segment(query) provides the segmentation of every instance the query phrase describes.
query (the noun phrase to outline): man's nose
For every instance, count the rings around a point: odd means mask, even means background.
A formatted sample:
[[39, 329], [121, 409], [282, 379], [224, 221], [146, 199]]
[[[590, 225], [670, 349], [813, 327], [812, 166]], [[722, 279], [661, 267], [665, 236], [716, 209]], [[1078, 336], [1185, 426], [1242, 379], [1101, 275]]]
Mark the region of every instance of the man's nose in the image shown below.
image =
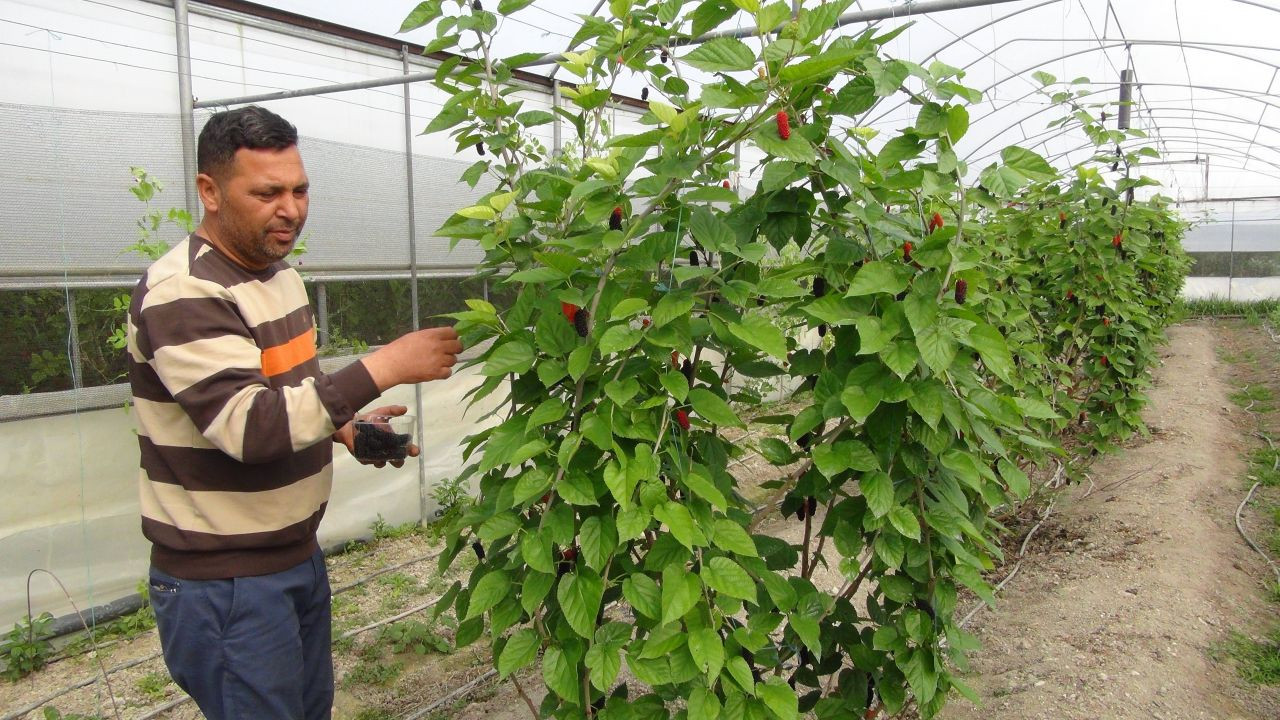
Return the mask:
[[292, 221], [296, 221], [301, 215], [301, 206], [297, 198], [291, 193], [284, 193], [281, 200], [277, 205], [276, 215]]

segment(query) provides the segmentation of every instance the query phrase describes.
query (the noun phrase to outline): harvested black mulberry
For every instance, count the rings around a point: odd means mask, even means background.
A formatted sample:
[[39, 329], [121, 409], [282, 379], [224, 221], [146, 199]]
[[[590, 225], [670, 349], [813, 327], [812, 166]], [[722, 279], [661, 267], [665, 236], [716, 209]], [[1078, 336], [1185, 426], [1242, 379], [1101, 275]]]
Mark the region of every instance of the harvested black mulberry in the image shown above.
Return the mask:
[[355, 426], [354, 443], [355, 455], [358, 460], [380, 462], [402, 460], [407, 457], [411, 435], [392, 432], [379, 426], [378, 422], [357, 422]]

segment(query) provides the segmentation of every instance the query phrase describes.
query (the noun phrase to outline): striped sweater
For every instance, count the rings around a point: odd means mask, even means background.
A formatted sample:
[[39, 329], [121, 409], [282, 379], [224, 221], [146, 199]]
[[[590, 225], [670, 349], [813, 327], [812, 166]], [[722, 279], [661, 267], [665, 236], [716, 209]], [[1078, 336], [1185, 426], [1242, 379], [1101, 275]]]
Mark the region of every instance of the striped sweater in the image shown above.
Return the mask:
[[317, 548], [316, 533], [331, 491], [332, 434], [379, 393], [361, 362], [333, 374], [321, 374], [316, 354], [314, 321], [300, 275], [283, 261], [257, 273], [241, 268], [195, 233], [154, 262], [134, 291], [128, 319], [130, 378], [141, 456], [140, 491], [143, 534], [153, 543], [152, 563], [164, 572], [186, 579], [213, 579], [273, 573], [303, 562]]

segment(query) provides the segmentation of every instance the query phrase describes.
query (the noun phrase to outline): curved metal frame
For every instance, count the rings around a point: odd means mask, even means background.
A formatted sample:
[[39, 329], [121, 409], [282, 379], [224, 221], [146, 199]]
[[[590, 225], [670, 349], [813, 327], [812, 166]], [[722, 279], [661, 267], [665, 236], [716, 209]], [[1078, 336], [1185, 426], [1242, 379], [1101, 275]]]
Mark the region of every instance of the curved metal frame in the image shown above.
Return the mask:
[[[1192, 144], [1198, 141], [1201, 146], [1213, 148], [1223, 156], [1230, 157], [1243, 157], [1256, 160], [1274, 169], [1280, 173], [1280, 164], [1256, 157], [1249, 157], [1236, 147], [1200, 140], [1193, 136], [1170, 136], [1165, 144], [1182, 143]], [[1280, 181], [1280, 174], [1275, 174], [1255, 169], [1248, 168], [1243, 165], [1223, 165], [1223, 167], [1253, 173]], [[1089, 149], [1095, 146], [1091, 143], [1086, 143], [1069, 150], [1049, 157], [1053, 160], [1063, 159], [1074, 153]], [[1134, 138], [1125, 142], [1137, 142], [1142, 138]], [[1192, 152], [1190, 150], [1180, 152]]]
[[[1269, 102], [1261, 97], [1246, 95], [1244, 90], [1197, 84], [1188, 86], [1182, 83], [1143, 83], [1143, 85], [1154, 87], [1188, 87], [1224, 93], [1240, 99], [1259, 103], [1280, 110], [1280, 103]], [[1050, 104], [1021, 118], [993, 135], [975, 148], [965, 158], [966, 162], [977, 152], [1005, 133], [1033, 117], [1049, 110], [1053, 109], [1058, 106]], [[1106, 91], [1118, 84], [1109, 82], [1101, 89], [1092, 91], [1079, 97], [1086, 97]], [[989, 153], [978, 159], [984, 159], [994, 153]], [[1035, 93], [1030, 93], [1014, 103]], [[983, 117], [992, 117], [994, 113]], [[1147, 110], [1152, 109], [1149, 104]]]

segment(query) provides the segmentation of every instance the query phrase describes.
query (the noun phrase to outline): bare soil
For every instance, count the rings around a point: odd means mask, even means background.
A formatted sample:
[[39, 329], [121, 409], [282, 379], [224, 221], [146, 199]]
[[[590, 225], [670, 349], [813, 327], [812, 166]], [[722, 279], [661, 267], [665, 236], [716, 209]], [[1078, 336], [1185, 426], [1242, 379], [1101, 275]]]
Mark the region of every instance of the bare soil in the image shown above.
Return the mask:
[[[1246, 546], [1234, 528], [1234, 513], [1244, 494], [1245, 452], [1262, 442], [1248, 435], [1258, 418], [1229, 400], [1236, 369], [1215, 355], [1215, 348], [1269, 341], [1260, 329], [1234, 329], [1207, 323], [1192, 323], [1172, 328], [1145, 417], [1151, 432], [1121, 452], [1100, 458], [1089, 471], [1089, 480], [1062, 492], [1051, 515], [1039, 531], [1019, 572], [1000, 595], [997, 610], [982, 612], [972, 624], [985, 646], [972, 657], [972, 671], [963, 678], [984, 700], [980, 708], [958, 699], [943, 714], [951, 720], [987, 719], [1268, 718], [1280, 717], [1280, 692], [1248, 686], [1239, 678], [1223, 648], [1231, 630], [1259, 633], [1276, 618], [1277, 608], [1266, 600], [1263, 582], [1272, 576], [1262, 560]], [[1260, 369], [1263, 379], [1280, 388], [1280, 375]], [[1274, 359], [1278, 348], [1262, 348]]]

